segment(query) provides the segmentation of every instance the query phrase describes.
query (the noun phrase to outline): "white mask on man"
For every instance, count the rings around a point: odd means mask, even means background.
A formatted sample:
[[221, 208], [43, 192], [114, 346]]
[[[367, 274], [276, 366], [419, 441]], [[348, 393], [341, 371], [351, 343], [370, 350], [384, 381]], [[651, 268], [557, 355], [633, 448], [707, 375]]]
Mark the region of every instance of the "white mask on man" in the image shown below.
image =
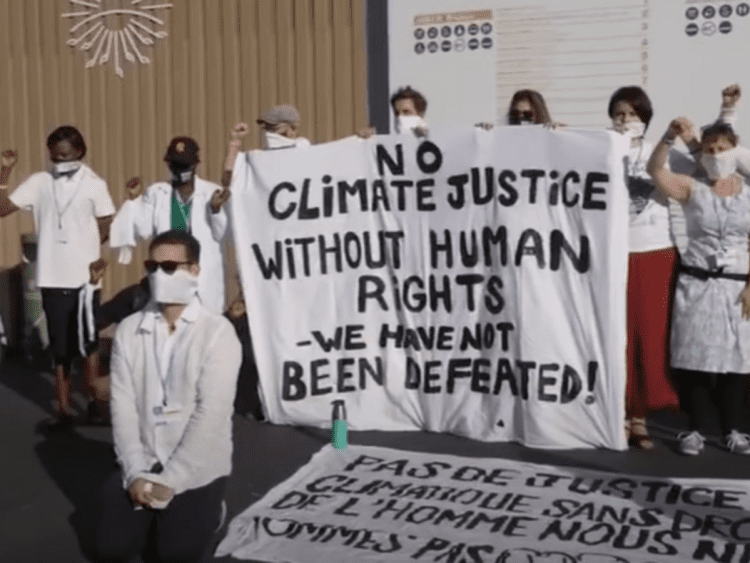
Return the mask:
[[263, 147], [266, 149], [272, 149], [292, 147], [297, 145], [296, 139], [287, 137], [282, 135], [264, 130], [262, 133]]
[[421, 116], [415, 115], [401, 115], [396, 118], [395, 129], [396, 133], [403, 134], [412, 131], [417, 128], [427, 129], [427, 122]]
[[160, 267], [153, 273], [149, 274], [149, 280], [150, 290], [154, 300], [158, 303], [179, 304], [188, 304], [198, 292], [198, 277], [185, 270], [178, 269], [171, 274], [167, 274]]
[[81, 168], [81, 161], [75, 160], [77, 161], [57, 162], [52, 164], [53, 172], [57, 175], [61, 175], [63, 174], [74, 173]]
[[737, 165], [737, 150], [733, 148], [717, 154], [702, 154], [700, 161], [709, 178], [713, 180], [726, 178], [736, 171]]

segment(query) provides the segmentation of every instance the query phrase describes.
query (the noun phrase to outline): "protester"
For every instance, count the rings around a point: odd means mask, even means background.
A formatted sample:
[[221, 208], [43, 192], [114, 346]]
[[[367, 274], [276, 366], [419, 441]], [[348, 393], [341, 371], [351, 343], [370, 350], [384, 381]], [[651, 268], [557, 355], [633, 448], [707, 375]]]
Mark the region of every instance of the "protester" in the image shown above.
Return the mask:
[[155, 235], [172, 229], [185, 230], [199, 240], [203, 249], [201, 257], [201, 272], [199, 280], [199, 296], [204, 305], [214, 313], [223, 313], [225, 306], [225, 267], [222, 242], [227, 231], [228, 221], [224, 206], [230, 195], [229, 190], [197, 176], [196, 169], [200, 162], [198, 142], [188, 137], [176, 137], [170, 143], [164, 158], [172, 175], [171, 182], [157, 182], [145, 190], [139, 177], [132, 178], [127, 185], [128, 199], [116, 215], [113, 225], [110, 246], [121, 248], [120, 263], [129, 263], [137, 238], [147, 239]]
[[610, 98], [608, 112], [614, 130], [630, 138], [630, 145], [626, 160], [626, 178], [629, 194], [629, 257], [627, 303], [627, 383], [625, 428], [631, 445], [646, 450], [654, 450], [655, 444], [649, 437], [645, 417], [652, 411], [678, 408], [678, 397], [670, 382], [669, 357], [669, 330], [671, 315], [671, 302], [678, 257], [670, 232], [669, 214], [667, 197], [656, 189], [645, 168], [654, 146], [643, 138], [653, 114], [650, 98], [639, 86], [627, 86], [616, 90]]
[[230, 323], [204, 306], [198, 297], [200, 268], [200, 242], [185, 231], [172, 230], [157, 235], [150, 244], [146, 269], [149, 273], [152, 298], [147, 307], [123, 320], [115, 333], [111, 364], [111, 406], [114, 443], [120, 469], [107, 479], [101, 491], [103, 509], [96, 538], [97, 550], [103, 560], [128, 562], [146, 549], [160, 562], [200, 562], [212, 547], [212, 536], [219, 523], [223, 496], [232, 461], [232, 412], [242, 349]]
[[[258, 372], [253, 349], [246, 306], [244, 299], [241, 295], [230, 306], [225, 313], [226, 318], [231, 322], [242, 345], [243, 359], [239, 372], [237, 393], [235, 400], [235, 409], [237, 413], [260, 421], [265, 420], [260, 397]], [[246, 123], [239, 123], [234, 126], [221, 184], [226, 188], [230, 187], [234, 163], [240, 151], [243, 137], [247, 135], [248, 127]]]
[[86, 156], [86, 144], [80, 132], [73, 126], [63, 126], [54, 130], [47, 139], [51, 170], [30, 175], [8, 198], [5, 188], [9, 174], [18, 157], [14, 151], [3, 151], [3, 166], [0, 175], [0, 218], [22, 209], [33, 211], [38, 240], [38, 261], [36, 282], [42, 293], [42, 305], [47, 319], [51, 347], [53, 352], [58, 416], [48, 424], [51, 430], [68, 428], [73, 422], [70, 406], [70, 385], [71, 363], [74, 358], [83, 355], [86, 393], [90, 398], [87, 420], [98, 423], [101, 419], [94, 392], [99, 363], [97, 332], [90, 320], [99, 300], [99, 290], [88, 285], [91, 267], [100, 271], [106, 265], [100, 259], [100, 246], [108, 237], [110, 224], [115, 211], [106, 183], [81, 161]]
[[540, 93], [534, 90], [524, 89], [515, 92], [511, 99], [507, 117], [509, 125], [517, 125], [540, 124], [549, 125], [553, 123], [543, 97]]
[[401, 88], [394, 93], [390, 100], [393, 111], [394, 111], [395, 121], [394, 129], [395, 133], [400, 134], [411, 132], [420, 137], [426, 136], [428, 132], [428, 126], [425, 117], [427, 106], [427, 101], [423, 95], [409, 86]]
[[235, 402], [235, 412], [243, 416], [259, 421], [265, 420], [262, 401], [260, 397], [258, 368], [255, 358], [245, 301], [239, 297], [229, 308], [225, 313], [225, 317], [231, 322], [242, 346], [242, 363], [240, 367]]
[[296, 107], [287, 104], [274, 106], [263, 112], [256, 121], [261, 127], [261, 146], [265, 149], [272, 149], [293, 147], [300, 146], [310, 146], [310, 141], [303, 137], [299, 136], [297, 131], [300, 121], [300, 115]]
[[700, 159], [703, 168], [690, 175], [672, 173], [664, 165], [669, 148], [679, 135], [685, 142], [694, 137], [692, 124], [683, 117], [672, 122], [651, 156], [648, 169], [660, 191], [682, 203], [687, 224], [688, 244], [680, 266], [674, 298], [674, 308], [671, 338], [671, 365], [675, 371], [682, 407], [688, 413], [690, 431], [679, 435], [681, 454], [696, 455], [703, 451], [706, 431], [711, 421], [712, 392], [716, 392], [721, 427], [730, 453], [750, 454], [750, 436], [739, 432], [745, 406], [747, 377], [750, 372], [750, 287], [748, 281], [748, 236], [750, 232], [750, 188], [737, 173], [737, 137], [729, 124], [719, 123], [705, 128], [702, 133]]
[[[303, 137], [298, 136], [297, 130], [300, 122], [300, 115], [295, 106], [284, 104], [271, 107], [263, 112], [256, 121], [260, 128], [262, 149], [267, 150], [311, 146], [310, 141]], [[248, 127], [247, 123], [237, 123], [232, 130], [232, 136], [222, 178], [222, 184], [225, 189], [231, 185], [232, 171], [242, 143], [241, 138], [247, 135]]]
[[[564, 125], [552, 120], [543, 97], [540, 93], [534, 90], [526, 89], [516, 91], [511, 99], [507, 115], [507, 125], [543, 125], [551, 129], [555, 129]], [[495, 126], [491, 123], [487, 122], [479, 122], [475, 126], [486, 130], [490, 130]]]

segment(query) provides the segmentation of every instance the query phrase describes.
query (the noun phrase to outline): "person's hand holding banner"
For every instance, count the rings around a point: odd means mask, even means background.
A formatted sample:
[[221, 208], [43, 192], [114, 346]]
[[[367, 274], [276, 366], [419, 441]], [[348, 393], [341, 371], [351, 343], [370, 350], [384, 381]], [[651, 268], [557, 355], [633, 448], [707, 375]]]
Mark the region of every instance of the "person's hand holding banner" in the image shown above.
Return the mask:
[[376, 131], [375, 132], [375, 128], [371, 127], [367, 127], [357, 132], [357, 136], [363, 139], [367, 139], [374, 135]]

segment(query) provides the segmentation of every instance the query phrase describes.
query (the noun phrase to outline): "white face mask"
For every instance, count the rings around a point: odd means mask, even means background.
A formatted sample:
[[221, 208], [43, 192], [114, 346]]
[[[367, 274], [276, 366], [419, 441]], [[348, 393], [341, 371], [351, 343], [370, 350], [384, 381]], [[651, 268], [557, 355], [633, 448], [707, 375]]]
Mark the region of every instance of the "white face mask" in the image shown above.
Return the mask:
[[68, 161], [66, 162], [61, 162], [53, 163], [52, 166], [54, 173], [58, 175], [70, 173], [73, 173], [80, 169], [81, 165], [81, 161]]
[[632, 121], [627, 123], [617, 124], [613, 124], [610, 129], [631, 139], [635, 139], [642, 138], [645, 132], [646, 127], [644, 123], [640, 121]]
[[149, 274], [149, 280], [150, 290], [154, 300], [159, 303], [178, 304], [188, 304], [198, 292], [198, 277], [183, 269], [178, 269], [172, 274], [167, 274], [160, 267], [153, 273]]
[[426, 129], [427, 127], [427, 123], [421, 116], [415, 115], [402, 115], [397, 117], [395, 125], [395, 132], [401, 134], [406, 133], [419, 127]]
[[178, 184], [182, 184], [190, 182], [193, 178], [195, 173], [194, 169], [182, 172], [176, 172], [172, 171], [172, 182]]
[[736, 171], [737, 165], [737, 158], [735, 148], [733, 148], [717, 154], [703, 154], [700, 161], [709, 178], [714, 180], [726, 178]]
[[267, 131], [262, 131], [263, 141], [263, 145], [265, 149], [273, 149], [290, 147], [294, 147], [297, 143], [296, 139], [291, 138], [275, 133]]

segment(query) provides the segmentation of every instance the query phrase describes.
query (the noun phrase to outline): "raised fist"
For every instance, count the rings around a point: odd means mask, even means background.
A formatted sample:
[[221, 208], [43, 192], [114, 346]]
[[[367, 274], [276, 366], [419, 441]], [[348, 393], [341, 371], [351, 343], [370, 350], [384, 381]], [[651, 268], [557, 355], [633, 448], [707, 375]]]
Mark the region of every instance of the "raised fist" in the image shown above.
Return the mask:
[[224, 186], [221, 190], [215, 190], [211, 198], [210, 204], [214, 213], [218, 213], [221, 208], [228, 200], [231, 195], [231, 193], [228, 186]]
[[234, 126], [232, 130], [232, 136], [235, 138], [243, 137], [248, 133], [249, 129], [247, 124], [243, 122], [244, 123], [239, 123]]
[[11, 149], [7, 149], [2, 152], [2, 168], [12, 168], [16, 164], [17, 160], [17, 156], [18, 156], [16, 151]]
[[739, 100], [741, 96], [741, 90], [739, 84], [733, 84], [728, 86], [722, 90], [722, 106], [726, 108], [735, 106]]
[[107, 260], [101, 258], [89, 264], [89, 268], [90, 278], [89, 282], [93, 285], [95, 285], [99, 283], [103, 277], [108, 264]]
[[139, 177], [133, 177], [127, 182], [126, 187], [128, 198], [131, 200], [135, 200], [143, 194], [144, 190], [144, 186]]

